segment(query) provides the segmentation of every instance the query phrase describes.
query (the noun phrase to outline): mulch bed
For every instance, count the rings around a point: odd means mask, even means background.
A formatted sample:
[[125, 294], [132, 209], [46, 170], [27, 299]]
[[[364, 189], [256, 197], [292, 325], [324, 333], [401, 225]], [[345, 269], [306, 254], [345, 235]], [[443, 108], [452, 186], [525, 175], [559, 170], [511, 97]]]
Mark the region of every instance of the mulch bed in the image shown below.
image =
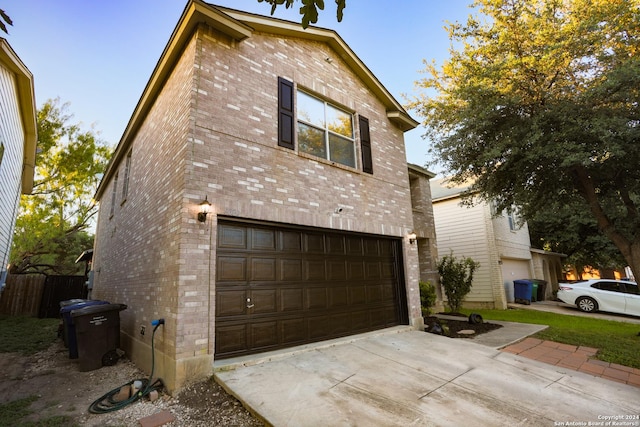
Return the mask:
[[[424, 317], [425, 329], [426, 332], [435, 333], [453, 338], [472, 338], [475, 336], [501, 328], [502, 325], [484, 322], [474, 324], [470, 323], [467, 317], [459, 314], [460, 320], [441, 319], [435, 316]], [[465, 330], [473, 330], [474, 334], [460, 334], [459, 332]], [[453, 315], [449, 313], [445, 313], [449, 316]], [[442, 333], [438, 333], [441, 329]]]

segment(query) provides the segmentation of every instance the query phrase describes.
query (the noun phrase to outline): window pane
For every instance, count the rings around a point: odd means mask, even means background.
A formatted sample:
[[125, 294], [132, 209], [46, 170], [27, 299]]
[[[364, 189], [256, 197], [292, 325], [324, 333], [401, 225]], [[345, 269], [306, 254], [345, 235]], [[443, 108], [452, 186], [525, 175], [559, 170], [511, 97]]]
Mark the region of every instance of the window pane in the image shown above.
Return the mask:
[[330, 131], [340, 134], [349, 138], [353, 138], [352, 115], [345, 112], [334, 107], [330, 105], [327, 105], [327, 126]]
[[323, 128], [325, 127], [324, 108], [324, 103], [317, 99], [308, 95], [303, 92], [298, 92], [297, 103], [297, 108], [298, 120], [302, 120], [309, 123], [317, 126]]
[[298, 139], [299, 151], [313, 155], [318, 157], [327, 158], [327, 155], [324, 136], [324, 131], [298, 122]]
[[329, 143], [331, 156], [330, 160], [339, 163], [352, 167], [355, 167], [355, 158], [353, 142], [350, 140], [340, 137], [336, 135], [330, 134], [329, 137]]

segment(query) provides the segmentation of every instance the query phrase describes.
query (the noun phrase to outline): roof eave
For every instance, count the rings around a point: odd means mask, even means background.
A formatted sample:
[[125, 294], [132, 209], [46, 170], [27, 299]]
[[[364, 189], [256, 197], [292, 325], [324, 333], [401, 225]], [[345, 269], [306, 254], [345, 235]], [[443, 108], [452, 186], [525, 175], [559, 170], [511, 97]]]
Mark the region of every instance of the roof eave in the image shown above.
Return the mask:
[[5, 39], [0, 37], [0, 61], [16, 75], [18, 103], [24, 135], [24, 149], [21, 179], [21, 190], [22, 194], [30, 194], [33, 190], [35, 167], [35, 162], [37, 139], [37, 120], [36, 122], [37, 111], [35, 102], [34, 81], [33, 75], [20, 59]]

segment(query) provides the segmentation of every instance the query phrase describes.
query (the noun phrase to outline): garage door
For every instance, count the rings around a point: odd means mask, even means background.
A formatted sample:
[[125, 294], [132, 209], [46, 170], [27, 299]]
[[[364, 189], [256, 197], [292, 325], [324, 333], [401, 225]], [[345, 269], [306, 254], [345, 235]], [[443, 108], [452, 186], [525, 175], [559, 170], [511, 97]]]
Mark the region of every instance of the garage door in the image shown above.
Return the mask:
[[514, 280], [524, 279], [532, 277], [529, 271], [529, 261], [524, 260], [502, 259], [502, 263], [501, 267], [503, 280], [507, 302], [514, 302], [515, 300], [513, 279]]
[[221, 358], [260, 352], [338, 337], [408, 323], [401, 257], [401, 240], [397, 239], [351, 233], [341, 233], [319, 229], [299, 229], [266, 224], [230, 222], [219, 220], [217, 236], [215, 349], [217, 358]]

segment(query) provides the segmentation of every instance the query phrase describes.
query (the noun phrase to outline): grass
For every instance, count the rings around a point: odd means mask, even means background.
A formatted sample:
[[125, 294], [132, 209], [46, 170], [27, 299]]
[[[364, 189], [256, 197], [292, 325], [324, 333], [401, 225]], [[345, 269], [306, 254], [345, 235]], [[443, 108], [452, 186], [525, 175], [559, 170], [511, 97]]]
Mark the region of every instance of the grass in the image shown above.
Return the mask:
[[66, 416], [58, 416], [50, 417], [44, 420], [36, 421], [26, 421], [23, 419], [34, 412], [29, 408], [32, 403], [39, 399], [36, 395], [16, 400], [0, 405], [0, 427], [66, 427], [75, 426], [71, 418]]
[[57, 338], [57, 331], [60, 320], [50, 318], [42, 319], [31, 317], [16, 317], [0, 316], [0, 352], [17, 352], [25, 355], [29, 355], [48, 348]]
[[[12, 317], [0, 316], [0, 352], [16, 352], [25, 355], [30, 355], [47, 348], [57, 339], [58, 319], [41, 319], [30, 317]], [[28, 421], [24, 419], [35, 412], [30, 408], [31, 404], [39, 399], [37, 396], [33, 395], [28, 397], [0, 404], [0, 427], [62, 427], [77, 426], [69, 416], [55, 416], [37, 421]]]
[[585, 346], [599, 349], [596, 357], [603, 361], [640, 369], [640, 324], [613, 321], [586, 317], [565, 315], [554, 313], [532, 310], [508, 309], [510, 310], [463, 310], [467, 315], [472, 312], [480, 314], [485, 320], [494, 320], [548, 325], [549, 328], [534, 335], [535, 338], [579, 346]]

